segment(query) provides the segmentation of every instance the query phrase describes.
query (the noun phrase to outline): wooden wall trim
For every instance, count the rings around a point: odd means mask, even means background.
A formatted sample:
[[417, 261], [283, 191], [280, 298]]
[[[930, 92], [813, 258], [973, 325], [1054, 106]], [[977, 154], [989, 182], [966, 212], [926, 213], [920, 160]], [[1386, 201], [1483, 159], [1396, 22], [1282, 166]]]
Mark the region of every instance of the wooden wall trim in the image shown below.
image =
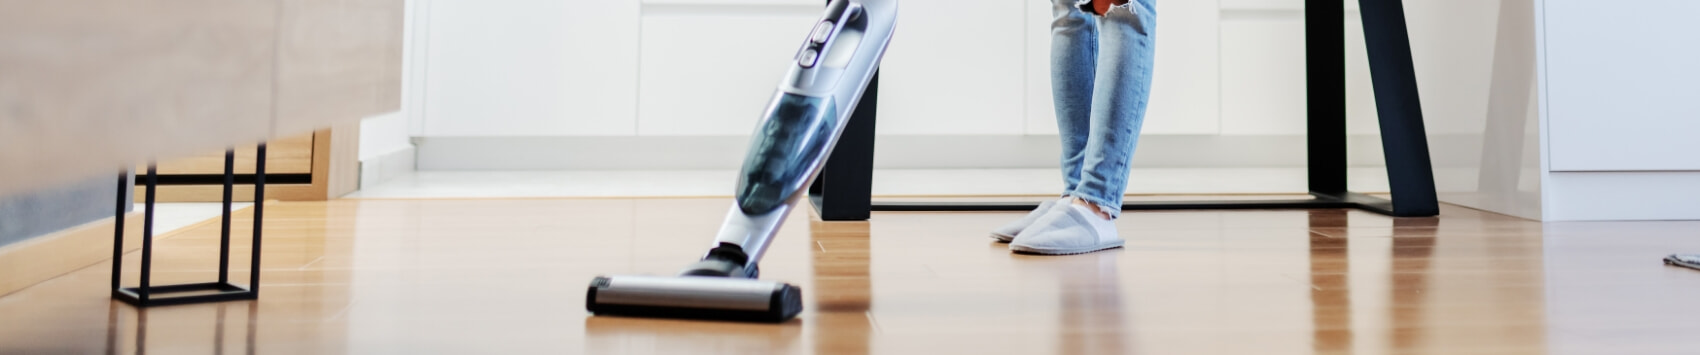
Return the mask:
[[330, 129], [321, 129], [314, 132], [312, 159], [312, 182], [309, 193], [313, 200], [326, 200], [327, 185], [330, 180], [328, 174], [332, 169], [330, 158], [333, 145], [332, 136], [334, 132]]
[[359, 122], [350, 122], [337, 125], [325, 132], [330, 136], [331, 146], [328, 152], [328, 161], [329, 171], [322, 175], [327, 175], [325, 199], [335, 199], [353, 192], [357, 190], [359, 185], [359, 148], [360, 126]]
[[[352, 122], [314, 131], [310, 138], [311, 181], [307, 184], [285, 184], [267, 183], [266, 200], [299, 201], [322, 201], [338, 198], [354, 191], [358, 188], [359, 155], [358, 151], [359, 122]], [[160, 186], [156, 199], [160, 202], [216, 202], [222, 200], [222, 185], [170, 185]], [[252, 185], [239, 184], [234, 187], [235, 201], [252, 202], [253, 190]], [[138, 183], [138, 193], [144, 193], [147, 189]], [[268, 162], [276, 161], [271, 156], [270, 146], [268, 146]], [[277, 173], [268, 164], [268, 175]]]
[[[114, 219], [109, 217], [55, 233], [0, 247], [0, 296], [4, 296], [65, 274], [107, 261], [111, 256]], [[139, 249], [142, 227], [142, 212], [128, 213], [125, 232], [125, 253]], [[208, 223], [217, 222], [216, 217], [178, 230], [187, 230]], [[176, 231], [156, 235], [156, 241], [174, 235]]]

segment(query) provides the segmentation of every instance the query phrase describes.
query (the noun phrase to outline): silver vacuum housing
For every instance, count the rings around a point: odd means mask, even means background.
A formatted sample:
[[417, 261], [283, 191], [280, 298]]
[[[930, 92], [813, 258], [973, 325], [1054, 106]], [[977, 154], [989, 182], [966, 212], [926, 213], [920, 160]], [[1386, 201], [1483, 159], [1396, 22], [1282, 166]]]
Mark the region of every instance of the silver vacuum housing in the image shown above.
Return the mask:
[[833, 0], [805, 38], [752, 137], [732, 204], [708, 254], [675, 277], [631, 276], [597, 277], [589, 286], [586, 309], [596, 314], [617, 314], [643, 316], [781, 321], [794, 317], [802, 309], [800, 288], [780, 282], [754, 280], [760, 274], [757, 265], [788, 214], [792, 211], [834, 147], [869, 82], [876, 73], [896, 26], [897, 0]]

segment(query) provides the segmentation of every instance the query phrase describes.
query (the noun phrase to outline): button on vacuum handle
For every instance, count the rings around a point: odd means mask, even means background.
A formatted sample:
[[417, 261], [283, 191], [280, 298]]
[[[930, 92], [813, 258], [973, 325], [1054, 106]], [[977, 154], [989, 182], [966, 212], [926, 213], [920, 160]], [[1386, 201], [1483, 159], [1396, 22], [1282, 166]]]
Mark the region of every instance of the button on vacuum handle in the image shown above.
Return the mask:
[[821, 45], [826, 43], [829, 37], [833, 32], [835, 25], [832, 21], [821, 21], [815, 28], [810, 37], [810, 42], [816, 45]]
[[796, 56], [797, 64], [803, 68], [812, 68], [818, 64], [820, 58], [826, 56], [826, 52], [831, 45], [835, 36], [842, 32], [842, 27], [856, 18], [862, 10], [861, 6], [848, 0], [841, 0], [831, 3], [820, 21], [810, 33], [803, 46]]
[[798, 59], [798, 64], [804, 68], [810, 68], [814, 66], [820, 57], [818, 51], [814, 48], [806, 48]]

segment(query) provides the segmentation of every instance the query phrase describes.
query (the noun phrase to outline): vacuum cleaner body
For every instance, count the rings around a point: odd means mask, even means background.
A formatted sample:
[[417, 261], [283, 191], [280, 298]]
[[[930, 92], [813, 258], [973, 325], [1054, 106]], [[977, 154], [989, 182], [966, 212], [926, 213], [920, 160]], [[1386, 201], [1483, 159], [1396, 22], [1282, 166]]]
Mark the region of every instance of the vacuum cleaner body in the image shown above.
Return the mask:
[[630, 276], [599, 277], [593, 280], [587, 294], [586, 307], [591, 313], [660, 317], [774, 321], [788, 320], [801, 311], [801, 289], [786, 283], [756, 280], [760, 273], [757, 264], [788, 215], [806, 194], [804, 190], [823, 166], [882, 59], [895, 28], [898, 0], [833, 0], [803, 42], [751, 139], [733, 202], [712, 247], [702, 260], [688, 266], [676, 277]]

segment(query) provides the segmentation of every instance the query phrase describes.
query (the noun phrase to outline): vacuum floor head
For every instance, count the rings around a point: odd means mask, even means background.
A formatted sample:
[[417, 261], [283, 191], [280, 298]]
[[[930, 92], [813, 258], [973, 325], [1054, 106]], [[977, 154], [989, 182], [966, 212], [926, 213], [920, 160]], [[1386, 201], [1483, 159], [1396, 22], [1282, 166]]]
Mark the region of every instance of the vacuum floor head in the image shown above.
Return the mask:
[[1664, 259], [1665, 264], [1674, 266], [1678, 266], [1700, 270], [1700, 254], [1672, 254]]
[[783, 322], [796, 316], [802, 309], [800, 288], [780, 282], [736, 278], [692, 276], [666, 277], [644, 276], [596, 277], [589, 286], [586, 301], [587, 310], [598, 315], [616, 315], [648, 317]]

